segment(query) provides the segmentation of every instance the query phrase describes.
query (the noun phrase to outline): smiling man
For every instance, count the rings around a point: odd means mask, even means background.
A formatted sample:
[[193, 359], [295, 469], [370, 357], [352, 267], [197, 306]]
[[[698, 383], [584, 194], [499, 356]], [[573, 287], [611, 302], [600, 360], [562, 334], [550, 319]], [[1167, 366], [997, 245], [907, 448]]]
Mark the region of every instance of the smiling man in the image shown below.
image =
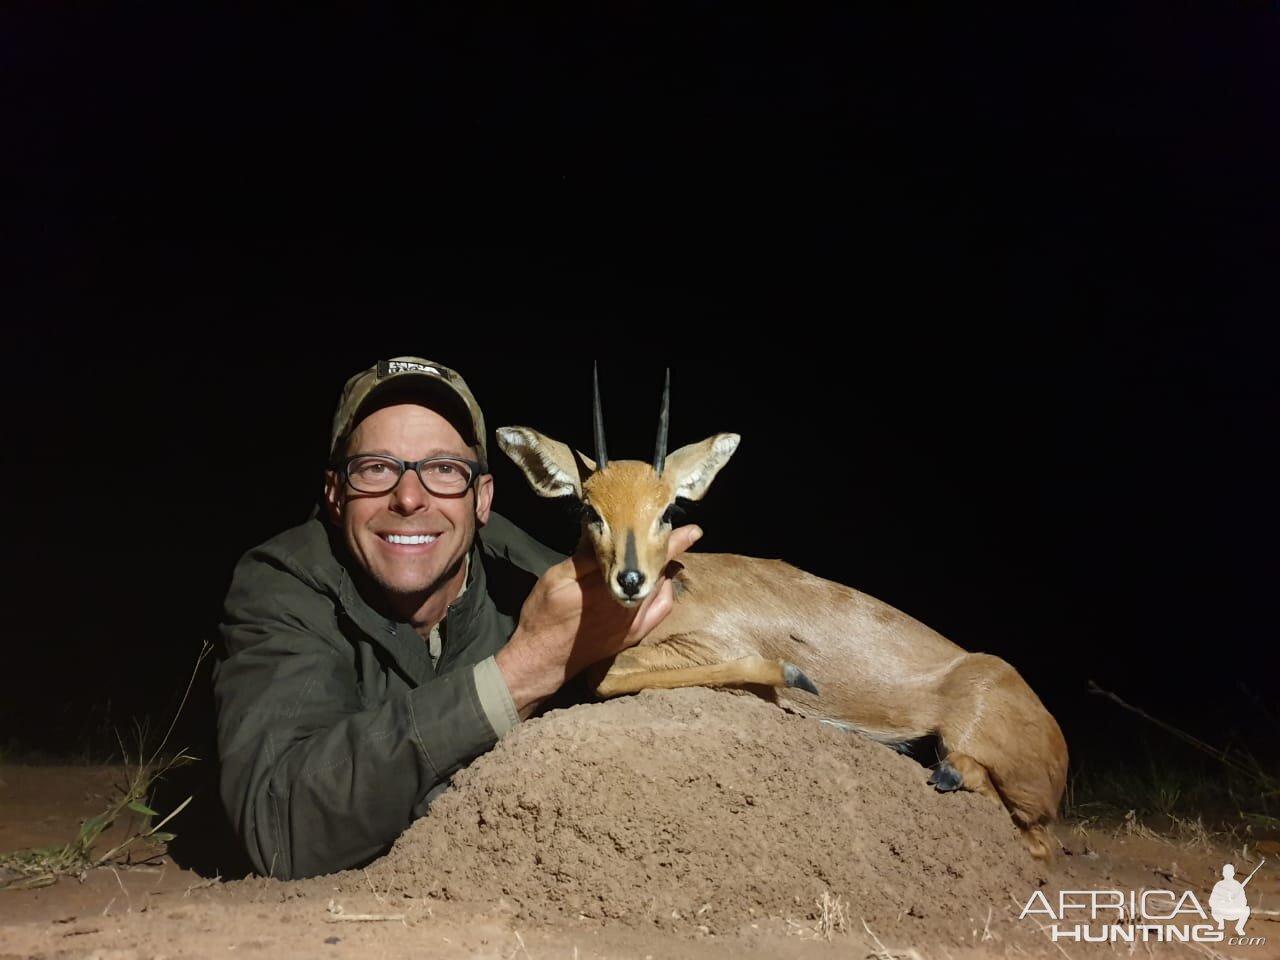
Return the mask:
[[[347, 382], [334, 417], [321, 514], [247, 552], [235, 569], [221, 625], [224, 648], [214, 671], [222, 801], [256, 871], [282, 878], [304, 877], [359, 866], [382, 854], [466, 763], [482, 753], [586, 666], [636, 643], [671, 611], [671, 587], [666, 583], [634, 611], [614, 604], [591, 554], [563, 559], [493, 512], [494, 482], [488, 471], [485, 421], [473, 394], [457, 371], [418, 357], [397, 357], [356, 374]], [[701, 531], [689, 526], [672, 532], [672, 558], [692, 545]]]

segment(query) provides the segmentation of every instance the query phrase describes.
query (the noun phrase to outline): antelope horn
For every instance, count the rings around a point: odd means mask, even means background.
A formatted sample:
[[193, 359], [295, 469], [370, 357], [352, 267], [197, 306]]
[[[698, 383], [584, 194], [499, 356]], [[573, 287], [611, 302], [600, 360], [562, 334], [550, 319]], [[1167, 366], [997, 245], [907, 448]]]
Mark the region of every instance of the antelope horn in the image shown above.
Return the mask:
[[593, 413], [596, 456], [596, 469], [600, 470], [607, 466], [607, 458], [603, 425], [601, 400], [598, 382], [598, 363], [593, 368], [594, 406]]
[[666, 459], [668, 440], [670, 380], [670, 371], [668, 366], [666, 373], [666, 377], [660, 412], [654, 459], [654, 468], [658, 475], [662, 474]]

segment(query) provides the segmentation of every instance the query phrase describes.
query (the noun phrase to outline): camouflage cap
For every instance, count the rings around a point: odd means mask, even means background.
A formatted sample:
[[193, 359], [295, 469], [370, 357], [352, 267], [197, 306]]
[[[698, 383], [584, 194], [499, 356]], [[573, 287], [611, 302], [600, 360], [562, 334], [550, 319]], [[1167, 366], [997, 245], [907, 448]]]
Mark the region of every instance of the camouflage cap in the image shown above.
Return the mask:
[[330, 456], [334, 456], [362, 417], [384, 401], [403, 397], [406, 402], [418, 400], [428, 401], [457, 428], [465, 441], [476, 448], [482, 469], [487, 471], [487, 451], [484, 419], [477, 401], [462, 377], [455, 371], [439, 363], [412, 356], [402, 356], [381, 361], [351, 377], [346, 383], [334, 416], [331, 435]]

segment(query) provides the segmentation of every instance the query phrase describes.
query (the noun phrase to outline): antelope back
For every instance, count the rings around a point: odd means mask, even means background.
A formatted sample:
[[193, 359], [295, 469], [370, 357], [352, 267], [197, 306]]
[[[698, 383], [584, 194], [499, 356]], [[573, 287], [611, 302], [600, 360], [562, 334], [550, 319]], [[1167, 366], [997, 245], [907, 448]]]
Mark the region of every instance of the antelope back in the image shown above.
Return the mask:
[[624, 605], [636, 605], [648, 596], [666, 564], [668, 541], [672, 527], [672, 510], [678, 499], [699, 500], [739, 445], [738, 434], [721, 433], [668, 454], [661, 474], [649, 463], [632, 460], [609, 460], [603, 468], [581, 453], [526, 426], [500, 427], [496, 432], [499, 447], [518, 465], [536, 493], [548, 497], [575, 496], [582, 505], [582, 537], [593, 549], [613, 596]]

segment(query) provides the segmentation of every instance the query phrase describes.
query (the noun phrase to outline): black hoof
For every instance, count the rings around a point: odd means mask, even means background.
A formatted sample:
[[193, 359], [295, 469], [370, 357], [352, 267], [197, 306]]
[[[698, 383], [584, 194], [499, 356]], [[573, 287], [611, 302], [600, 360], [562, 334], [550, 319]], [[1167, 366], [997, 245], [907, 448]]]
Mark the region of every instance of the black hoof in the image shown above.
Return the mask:
[[939, 792], [950, 792], [960, 788], [963, 781], [960, 773], [946, 761], [941, 761], [933, 771], [928, 781], [929, 784], [934, 785]]
[[784, 679], [787, 686], [799, 688], [818, 696], [818, 689], [808, 677], [798, 668], [792, 664], [784, 662]]

